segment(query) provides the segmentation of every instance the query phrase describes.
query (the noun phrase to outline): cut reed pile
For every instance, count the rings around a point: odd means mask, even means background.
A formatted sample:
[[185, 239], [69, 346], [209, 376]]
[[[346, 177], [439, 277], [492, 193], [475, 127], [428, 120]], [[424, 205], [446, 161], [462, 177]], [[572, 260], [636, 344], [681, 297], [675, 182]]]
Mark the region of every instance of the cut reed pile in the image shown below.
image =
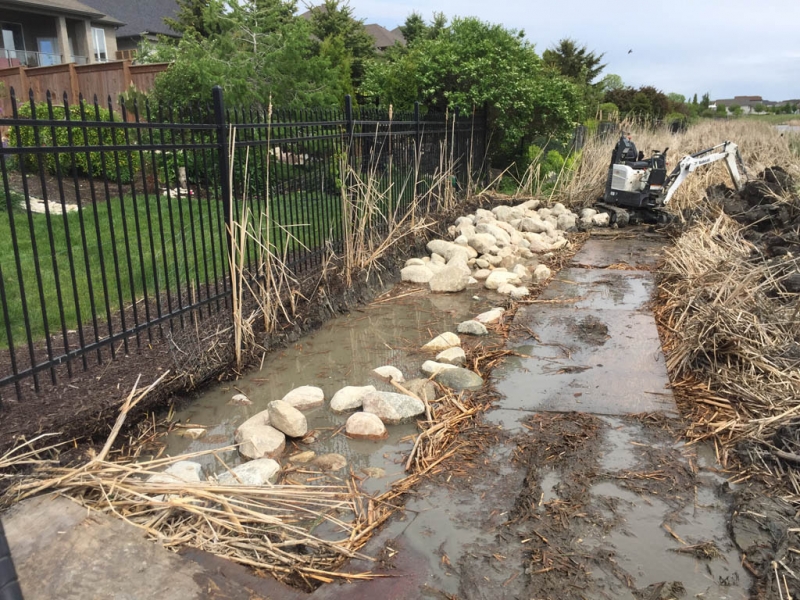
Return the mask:
[[[620, 130], [630, 133], [637, 148], [649, 156], [652, 151], [668, 149], [667, 158], [669, 171], [685, 156], [727, 141], [738, 144], [745, 166], [752, 175], [774, 165], [782, 166], [796, 178], [800, 173], [800, 168], [790, 148], [790, 136], [783, 135], [769, 123], [740, 119], [714, 121], [706, 120], [680, 133], [671, 134], [667, 127], [654, 127], [645, 123], [627, 122], [620, 123]], [[613, 148], [618, 138], [591, 136], [581, 152], [576, 170], [569, 176], [561, 175], [560, 182], [553, 194], [553, 199], [573, 207], [589, 206], [602, 196]], [[670, 209], [677, 211], [696, 208], [705, 196], [705, 191], [709, 186], [721, 183], [732, 185], [723, 160], [716, 164], [698, 169], [683, 184], [671, 201]]]
[[683, 409], [692, 418], [687, 437], [696, 441], [709, 439], [714, 442], [719, 460], [725, 467], [741, 470], [741, 479], [757, 476], [794, 504], [800, 504], [800, 475], [796, 472], [800, 460], [800, 294], [787, 292], [787, 281], [800, 271], [800, 261], [790, 253], [767, 258], [758, 247], [746, 239], [746, 229], [719, 211], [715, 216], [699, 220], [667, 250], [660, 284], [657, 313], [663, 335], [668, 368]]
[[[127, 415], [159, 381], [142, 391], [133, 388], [103, 449], [89, 461], [77, 467], [61, 467], [53, 446], [35, 451], [30, 443], [19, 446], [0, 458], [0, 481], [9, 487], [0, 497], [0, 507], [6, 507], [38, 494], [55, 493], [69, 498], [85, 507], [117, 517], [144, 531], [150, 538], [171, 549], [196, 548], [269, 573], [282, 580], [308, 590], [337, 579], [352, 580], [375, 577], [370, 573], [339, 572], [339, 568], [350, 558], [372, 559], [359, 552], [377, 529], [402, 507], [402, 499], [422, 478], [442, 468], [442, 463], [464, 447], [465, 441], [459, 437], [486, 405], [475, 398], [448, 394], [428, 405], [428, 419], [419, 423], [420, 429], [406, 464], [408, 475], [376, 498], [360, 490], [358, 476], [351, 472], [342, 485], [276, 485], [258, 486], [223, 484], [212, 481], [189, 483], [168, 480], [162, 472], [177, 461], [209, 457], [218, 462], [222, 471], [230, 470], [220, 456], [234, 446], [167, 458], [136, 460], [137, 452], [116, 453], [120, 458], [111, 461], [108, 456]], [[33, 467], [32, 472], [19, 472], [26, 467]]]

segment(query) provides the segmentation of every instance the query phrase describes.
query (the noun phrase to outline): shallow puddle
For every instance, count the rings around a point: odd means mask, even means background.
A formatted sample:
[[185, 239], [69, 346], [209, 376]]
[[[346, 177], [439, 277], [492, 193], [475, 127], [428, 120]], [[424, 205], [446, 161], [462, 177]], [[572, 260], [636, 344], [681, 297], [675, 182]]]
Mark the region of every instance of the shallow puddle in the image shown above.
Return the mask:
[[[269, 402], [280, 399], [294, 388], [305, 385], [323, 388], [327, 402], [342, 387], [350, 385], [373, 385], [380, 390], [397, 391], [392, 385], [371, 373], [374, 368], [390, 364], [400, 369], [407, 379], [424, 377], [419, 365], [434, 357], [419, 351], [420, 346], [445, 331], [456, 331], [457, 324], [491, 308], [498, 297], [488, 297], [485, 290], [472, 289], [458, 294], [436, 295], [413, 293], [403, 296], [403, 287], [393, 292], [400, 297], [372, 304], [330, 321], [295, 344], [267, 356], [261, 368], [250, 371], [237, 381], [224, 383], [208, 388], [174, 416], [177, 421], [208, 427], [207, 433], [196, 441], [174, 434], [168, 435], [166, 452], [171, 455], [195, 452], [232, 445], [235, 429], [246, 419], [267, 408]], [[325, 406], [305, 412], [310, 430], [318, 432], [318, 440], [310, 445], [288, 440], [281, 462], [285, 462], [294, 454], [308, 450], [321, 454], [336, 453], [343, 455], [356, 473], [371, 467], [385, 470], [386, 475], [379, 480], [366, 477], [365, 488], [369, 493], [385, 489], [391, 482], [405, 476], [403, 460], [411, 446], [411, 436], [418, 431], [414, 423], [388, 427], [389, 438], [377, 442], [351, 440], [344, 435], [343, 428], [349, 414], [334, 414], [329, 409]], [[254, 403], [249, 406], [229, 405], [230, 398], [241, 391]], [[221, 466], [212, 455], [202, 459], [208, 473], [221, 471]], [[241, 462], [236, 451], [229, 451], [219, 456], [230, 466]], [[486, 344], [491, 335], [481, 339]]]

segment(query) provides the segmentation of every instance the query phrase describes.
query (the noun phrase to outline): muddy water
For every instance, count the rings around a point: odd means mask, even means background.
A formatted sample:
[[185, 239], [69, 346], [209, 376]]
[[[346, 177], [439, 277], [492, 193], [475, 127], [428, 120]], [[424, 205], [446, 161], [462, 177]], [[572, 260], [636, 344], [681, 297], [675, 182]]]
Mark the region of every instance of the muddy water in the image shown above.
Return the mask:
[[[248, 372], [239, 380], [218, 385], [206, 390], [175, 416], [178, 421], [208, 427], [208, 433], [197, 441], [170, 434], [166, 451], [173, 455], [232, 445], [234, 431], [243, 421], [266, 408], [269, 402], [280, 399], [291, 390], [304, 384], [323, 388], [327, 400], [337, 391], [346, 385], [371, 385], [386, 391], [398, 391], [388, 383], [375, 376], [371, 370], [384, 364], [398, 367], [408, 379], [424, 376], [419, 369], [422, 362], [433, 357], [418, 352], [420, 346], [442, 332], [455, 331], [457, 324], [493, 306], [492, 300], [481, 290], [468, 290], [456, 295], [435, 295], [415, 293], [383, 302], [379, 301], [333, 320], [295, 344], [266, 358], [261, 368]], [[414, 424], [389, 426], [389, 439], [378, 442], [349, 440], [341, 431], [348, 415], [335, 415], [324, 406], [306, 413], [310, 430], [318, 431], [318, 441], [308, 446], [295, 442], [288, 442], [284, 458], [309, 449], [319, 454], [332, 452], [342, 454], [355, 471], [376, 466], [387, 471], [381, 482], [369, 480], [365, 486], [368, 491], [376, 491], [403, 476], [402, 457], [410, 448], [409, 436], [417, 431]], [[231, 397], [240, 391], [254, 403], [250, 406], [233, 406], [228, 404]], [[230, 467], [240, 461], [236, 452], [228, 452], [222, 457]], [[211, 456], [205, 462], [207, 472], [215, 472], [221, 469]], [[392, 292], [397, 296], [413, 289], [401, 287]]]

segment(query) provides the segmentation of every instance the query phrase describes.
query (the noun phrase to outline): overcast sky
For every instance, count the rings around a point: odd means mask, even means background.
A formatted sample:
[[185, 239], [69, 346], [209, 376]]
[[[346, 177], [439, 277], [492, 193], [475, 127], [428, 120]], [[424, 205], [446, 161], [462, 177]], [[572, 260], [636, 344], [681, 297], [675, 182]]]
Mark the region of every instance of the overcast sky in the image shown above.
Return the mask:
[[428, 21], [435, 10], [449, 16], [473, 16], [511, 28], [522, 29], [540, 53], [563, 37], [572, 37], [596, 51], [605, 53], [606, 73], [617, 73], [629, 86], [653, 85], [665, 92], [676, 92], [688, 96], [709, 92], [712, 99], [729, 98], [735, 95], [760, 95], [769, 100], [800, 99], [800, 0], [688, 0], [613, 2], [582, 0], [552, 0], [548, 2], [533, 2], [529, 0], [349, 0], [357, 18], [392, 29], [404, 22], [407, 15], [416, 10]]

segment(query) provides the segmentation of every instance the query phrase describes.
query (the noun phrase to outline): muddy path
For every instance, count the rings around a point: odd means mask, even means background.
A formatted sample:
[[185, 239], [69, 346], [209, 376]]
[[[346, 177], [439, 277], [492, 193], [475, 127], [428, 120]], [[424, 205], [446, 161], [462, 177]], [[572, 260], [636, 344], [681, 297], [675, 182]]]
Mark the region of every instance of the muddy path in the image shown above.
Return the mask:
[[[325, 598], [595, 599], [647, 599], [694, 598], [739, 599], [760, 597], [754, 569], [742, 552], [742, 536], [732, 535], [742, 490], [729, 487], [711, 446], [683, 444], [684, 427], [672, 396], [650, 304], [655, 283], [653, 271], [667, 239], [645, 235], [640, 231], [605, 240], [592, 238], [534, 301], [521, 304], [511, 324], [506, 347], [515, 351], [493, 374], [490, 385], [495, 400], [479, 425], [468, 432], [464, 450], [441, 472], [416, 489], [397, 518], [369, 543], [367, 550], [382, 559], [378, 573], [387, 577], [355, 585], [322, 587], [313, 595]], [[760, 524], [749, 522], [753, 548], [765, 545]], [[356, 571], [369, 566], [354, 561], [347, 567]]]

